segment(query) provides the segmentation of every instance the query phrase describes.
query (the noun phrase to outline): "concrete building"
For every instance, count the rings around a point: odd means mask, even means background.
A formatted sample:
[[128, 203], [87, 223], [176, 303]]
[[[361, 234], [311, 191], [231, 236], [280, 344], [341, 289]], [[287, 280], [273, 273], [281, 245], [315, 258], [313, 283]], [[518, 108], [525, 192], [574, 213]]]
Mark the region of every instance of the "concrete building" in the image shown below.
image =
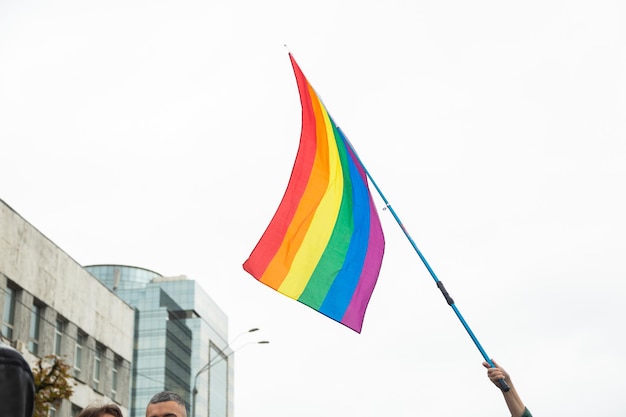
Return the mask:
[[[144, 417], [146, 404], [154, 394], [163, 390], [173, 391], [182, 396], [188, 403], [188, 417], [229, 417], [233, 415], [233, 391], [234, 359], [228, 343], [228, 323], [227, 316], [196, 282], [183, 276], [165, 277], [156, 272], [141, 268], [121, 265], [95, 265], [84, 267], [104, 284], [136, 309], [135, 330], [135, 344], [130, 417]], [[198, 395], [193, 394], [195, 386]]]
[[133, 308], [90, 274], [80, 265], [0, 199], [0, 287], [1, 339], [23, 353], [32, 365], [41, 357], [52, 354], [62, 357], [72, 368], [76, 385], [72, 398], [54, 405], [50, 415], [57, 417], [71, 417], [77, 415], [87, 404], [115, 402], [122, 408], [124, 415], [128, 415], [130, 400], [130, 389], [135, 313]]

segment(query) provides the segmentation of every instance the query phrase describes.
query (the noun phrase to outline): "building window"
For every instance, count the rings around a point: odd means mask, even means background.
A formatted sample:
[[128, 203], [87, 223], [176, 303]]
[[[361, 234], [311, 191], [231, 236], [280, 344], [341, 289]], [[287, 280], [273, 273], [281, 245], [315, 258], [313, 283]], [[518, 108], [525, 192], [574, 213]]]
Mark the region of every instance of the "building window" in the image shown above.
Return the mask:
[[71, 417], [76, 417], [82, 412], [82, 408], [74, 404], [72, 404], [71, 411]]
[[57, 410], [52, 406], [51, 406], [48, 411], [47, 417], [56, 417], [57, 413]]
[[55, 328], [55, 333], [54, 354], [57, 356], [61, 356], [62, 346], [63, 334], [65, 327], [65, 321], [59, 318], [57, 318]]
[[103, 353], [103, 347], [97, 344], [94, 357], [93, 378], [93, 387], [95, 390], [99, 390], [100, 384], [101, 367], [102, 363]]
[[116, 356], [114, 359], [112, 369], [111, 393], [111, 397], [113, 400], [117, 400], [118, 382], [118, 376], [120, 365], [121, 360]]
[[7, 286], [4, 291], [5, 293], [4, 305], [2, 323], [2, 335], [9, 339], [13, 339], [13, 332], [15, 316], [15, 311], [16, 291], [13, 287]]
[[32, 304], [31, 312], [28, 345], [28, 350], [35, 355], [38, 354], [39, 340], [40, 329], [41, 319], [41, 314], [43, 311], [43, 307], [37, 303]]
[[84, 346], [86, 339], [86, 335], [80, 331], [77, 334], [75, 349], [74, 364], [74, 376], [78, 378], [80, 377], [83, 359], [83, 354]]

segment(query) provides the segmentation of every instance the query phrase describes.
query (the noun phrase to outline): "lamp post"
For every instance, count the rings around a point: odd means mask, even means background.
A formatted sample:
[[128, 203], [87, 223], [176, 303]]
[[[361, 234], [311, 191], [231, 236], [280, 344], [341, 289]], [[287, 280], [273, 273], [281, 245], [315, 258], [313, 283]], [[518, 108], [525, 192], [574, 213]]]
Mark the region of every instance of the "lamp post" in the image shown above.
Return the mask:
[[[197, 387], [197, 381], [200, 374], [207, 371], [214, 365], [219, 362], [223, 359], [226, 359], [232, 355], [237, 351], [249, 345], [254, 344], [269, 344], [269, 341], [265, 340], [254, 342], [248, 342], [237, 348], [225, 356], [221, 356], [215, 357], [209, 360], [209, 362], [204, 365], [199, 369], [195, 375], [192, 393], [192, 417], [196, 417], [196, 396], [198, 392]], [[249, 330], [240, 334], [231, 341], [227, 345], [224, 350], [227, 350], [238, 338], [244, 334], [254, 332], [260, 330], [257, 328], [253, 328]]]

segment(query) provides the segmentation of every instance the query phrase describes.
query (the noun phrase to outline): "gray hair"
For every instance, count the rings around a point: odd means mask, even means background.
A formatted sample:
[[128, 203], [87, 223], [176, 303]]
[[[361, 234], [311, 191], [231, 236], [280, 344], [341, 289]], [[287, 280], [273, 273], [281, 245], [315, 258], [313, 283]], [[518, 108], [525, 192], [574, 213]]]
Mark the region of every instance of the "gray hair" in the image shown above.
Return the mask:
[[185, 412], [186, 417], [186, 403], [184, 399], [179, 395], [173, 392], [167, 391], [163, 391], [156, 394], [150, 399], [149, 404], [154, 404], [171, 401], [175, 402], [180, 405]]

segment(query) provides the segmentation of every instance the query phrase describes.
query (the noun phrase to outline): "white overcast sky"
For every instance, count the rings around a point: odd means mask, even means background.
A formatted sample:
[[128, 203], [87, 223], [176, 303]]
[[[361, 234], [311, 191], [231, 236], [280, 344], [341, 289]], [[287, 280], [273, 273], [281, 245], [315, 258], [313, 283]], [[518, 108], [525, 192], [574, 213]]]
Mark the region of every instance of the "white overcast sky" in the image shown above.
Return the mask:
[[143, 267], [167, 275], [183, 274], [198, 281], [228, 315], [231, 338], [254, 326], [262, 331], [238, 338], [238, 345], [264, 338], [270, 345], [248, 346], [236, 353], [235, 412], [237, 417], [507, 416], [499, 391], [487, 381], [481, 356], [399, 228], [376, 195], [387, 240], [386, 258], [360, 335], [261, 285], [240, 268], [271, 219], [287, 183], [299, 141], [300, 105], [285, 43], [354, 146], [489, 355], [510, 371], [525, 402], [535, 415], [624, 417], [626, 408], [622, 399], [626, 369], [626, 262], [626, 7], [622, 1], [329, 1], [92, 0], [24, 1], [0, 0], [0, 197], [81, 264], [117, 263]]

